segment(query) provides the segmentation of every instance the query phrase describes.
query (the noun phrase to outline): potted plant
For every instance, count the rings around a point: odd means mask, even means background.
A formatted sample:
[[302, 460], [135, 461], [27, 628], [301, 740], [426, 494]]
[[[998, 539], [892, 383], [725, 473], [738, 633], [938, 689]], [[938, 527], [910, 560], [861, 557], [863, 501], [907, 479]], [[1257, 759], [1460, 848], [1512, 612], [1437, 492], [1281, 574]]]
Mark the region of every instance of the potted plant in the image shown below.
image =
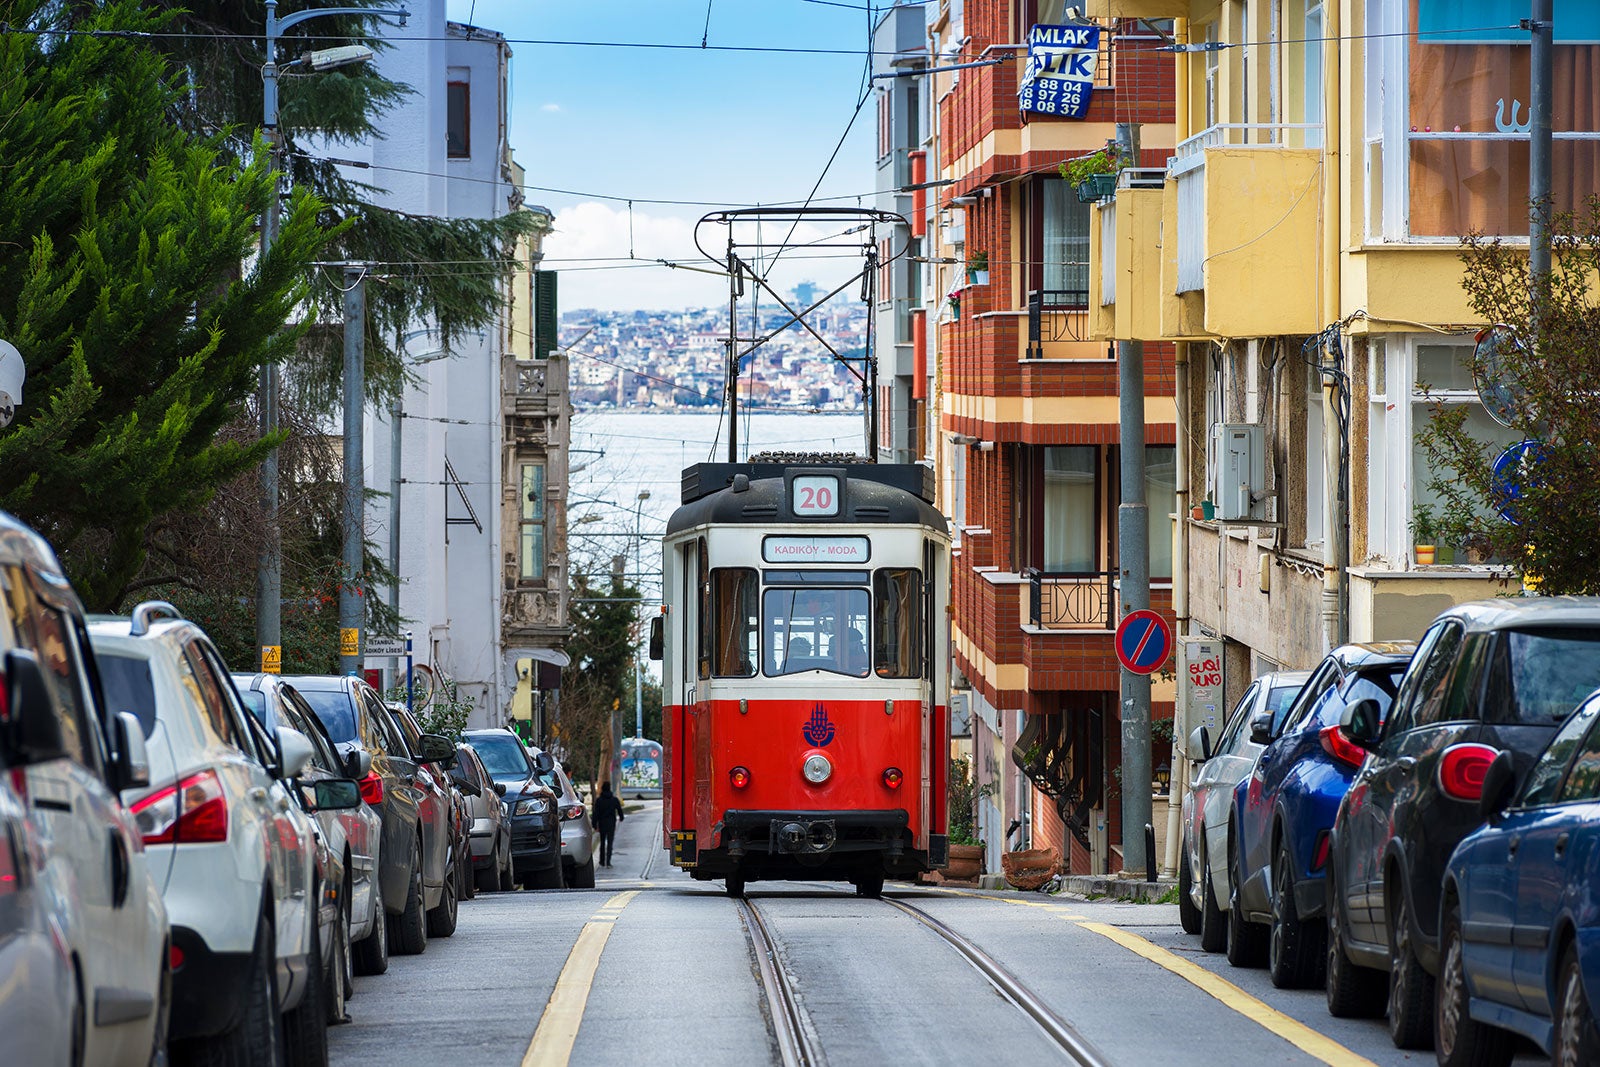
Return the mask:
[[977, 792], [971, 779], [968, 759], [952, 759], [949, 768], [948, 793], [948, 820], [949, 861], [941, 873], [946, 879], [956, 881], [976, 881], [982, 872], [983, 842], [975, 836], [975, 807]]
[[959, 320], [960, 316], [960, 298], [959, 294], [950, 294], [947, 299], [951, 312], [951, 316], [952, 320]]
[[1128, 162], [1114, 142], [1096, 152], [1067, 161], [1060, 165], [1059, 172], [1074, 188], [1080, 201], [1087, 203], [1113, 196], [1116, 188], [1117, 174]]
[[1415, 563], [1420, 566], [1432, 565], [1435, 561], [1437, 532], [1432, 507], [1427, 504], [1417, 504], [1410, 527], [1413, 538], [1413, 548]]
[[966, 261], [966, 268], [968, 283], [972, 285], [986, 285], [989, 280], [987, 252], [979, 250], [968, 254]]

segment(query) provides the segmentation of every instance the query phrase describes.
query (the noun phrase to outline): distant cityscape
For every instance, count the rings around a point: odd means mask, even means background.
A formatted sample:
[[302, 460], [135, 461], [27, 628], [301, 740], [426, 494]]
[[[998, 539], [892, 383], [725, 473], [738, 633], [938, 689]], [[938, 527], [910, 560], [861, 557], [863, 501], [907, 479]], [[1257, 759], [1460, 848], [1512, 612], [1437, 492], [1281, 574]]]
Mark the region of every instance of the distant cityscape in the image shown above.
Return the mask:
[[[718, 307], [670, 311], [576, 309], [561, 315], [561, 338], [571, 360], [571, 390], [574, 406], [587, 409], [680, 409], [717, 408], [722, 402], [727, 362], [728, 308]], [[758, 323], [743, 306], [740, 310], [739, 336], [746, 339], [758, 333], [770, 338], [741, 359], [739, 402], [764, 410], [833, 411], [859, 410], [863, 391], [856, 377], [799, 323], [779, 332], [791, 316], [780, 307], [761, 309]], [[839, 299], [807, 316], [806, 322], [844, 358], [860, 361], [866, 347], [867, 307], [854, 299]], [[802, 309], [814, 298], [814, 285], [798, 285], [792, 303]], [[749, 340], [740, 341], [741, 352], [752, 347]]]

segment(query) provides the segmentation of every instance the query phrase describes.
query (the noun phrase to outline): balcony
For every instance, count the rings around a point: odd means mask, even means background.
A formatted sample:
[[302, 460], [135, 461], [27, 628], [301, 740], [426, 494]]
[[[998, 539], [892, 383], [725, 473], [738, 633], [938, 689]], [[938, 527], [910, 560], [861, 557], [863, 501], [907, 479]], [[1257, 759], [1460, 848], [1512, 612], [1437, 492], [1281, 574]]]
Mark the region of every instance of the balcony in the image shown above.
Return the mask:
[[[1210, 336], [1238, 337], [1317, 332], [1317, 301], [1323, 189], [1322, 150], [1314, 144], [1323, 127], [1304, 124], [1219, 124], [1179, 143], [1167, 169], [1171, 184], [1166, 212], [1176, 223], [1175, 255], [1162, 264], [1163, 292], [1177, 294], [1177, 300], [1163, 299], [1162, 326], [1166, 337], [1188, 336], [1197, 327]], [[1196, 295], [1204, 301], [1201, 322], [1186, 320], [1179, 304]]]
[[1156, 169], [1129, 168], [1119, 172], [1116, 195], [1098, 203], [1090, 229], [1090, 277], [1098, 287], [1097, 299], [1092, 302], [1090, 321], [1091, 335], [1098, 340], [1157, 340], [1162, 337], [1161, 304], [1161, 223], [1165, 171]]
[[1028, 341], [1023, 357], [1030, 360], [1059, 359], [1106, 358], [1106, 349], [1093, 343], [1089, 331], [1089, 292], [1085, 290], [1033, 290], [1028, 293]]
[[1076, 630], [1105, 631], [1113, 628], [1112, 585], [1115, 572], [1046, 572], [1030, 568], [1021, 573], [1028, 580], [1030, 589], [1024, 624], [1036, 631]]
[[547, 383], [547, 360], [534, 360], [520, 359], [514, 361], [514, 375], [511, 394], [509, 398], [512, 402], [510, 413], [522, 415], [541, 414], [548, 410]]

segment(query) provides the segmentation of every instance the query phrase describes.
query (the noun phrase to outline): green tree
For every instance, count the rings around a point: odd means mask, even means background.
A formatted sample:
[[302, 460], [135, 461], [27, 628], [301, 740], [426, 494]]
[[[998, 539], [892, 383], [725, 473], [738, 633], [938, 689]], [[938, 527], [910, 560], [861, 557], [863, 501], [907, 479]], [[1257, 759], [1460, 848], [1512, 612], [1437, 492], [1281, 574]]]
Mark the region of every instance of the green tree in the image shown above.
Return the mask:
[[138, 39], [118, 35], [162, 30], [162, 19], [127, 0], [68, 6], [44, 0], [0, 0], [0, 21], [34, 32], [0, 33], [0, 156], [7, 170], [0, 192], [0, 334], [19, 347], [28, 369], [26, 404], [0, 439], [0, 505], [42, 531], [55, 545], [85, 602], [98, 611], [117, 606], [147, 559], [149, 529], [158, 518], [201, 506], [218, 486], [257, 465], [267, 443], [220, 435], [254, 389], [259, 366], [291, 352], [301, 331], [284, 325], [307, 293], [304, 278], [332, 235], [319, 218], [324, 206], [304, 191], [290, 197], [273, 253], [241, 273], [257, 244], [255, 223], [275, 186], [259, 140], [240, 153], [224, 149], [223, 136], [186, 131], [171, 121], [184, 93], [164, 58]]
[[[1526, 439], [1539, 443], [1517, 477], [1514, 495], [1491, 476], [1499, 449], [1475, 438], [1467, 431], [1465, 406], [1435, 404], [1422, 441], [1435, 474], [1429, 483], [1442, 500], [1438, 529], [1442, 543], [1464, 545], [1484, 557], [1501, 560], [1517, 575], [1547, 594], [1600, 594], [1600, 546], [1594, 537], [1595, 517], [1600, 514], [1600, 405], [1596, 405], [1595, 383], [1600, 381], [1600, 310], [1594, 281], [1600, 268], [1600, 198], [1592, 198], [1583, 212], [1557, 214], [1552, 221], [1552, 269], [1548, 278], [1529, 280], [1526, 248], [1512, 247], [1499, 238], [1473, 235], [1465, 239], [1463, 285], [1473, 310], [1487, 322], [1512, 325], [1524, 342], [1519, 348], [1502, 347], [1501, 376], [1516, 397], [1513, 423]], [[1499, 513], [1509, 508], [1517, 523], [1507, 522]]]
[[552, 724], [552, 740], [580, 778], [596, 779], [601, 773], [600, 753], [614, 705], [622, 716], [624, 734], [632, 732], [631, 690], [634, 648], [633, 641], [639, 593], [636, 587], [609, 578], [597, 579], [582, 571], [574, 572], [570, 616], [573, 631], [566, 648], [572, 665], [564, 671], [558, 723]]

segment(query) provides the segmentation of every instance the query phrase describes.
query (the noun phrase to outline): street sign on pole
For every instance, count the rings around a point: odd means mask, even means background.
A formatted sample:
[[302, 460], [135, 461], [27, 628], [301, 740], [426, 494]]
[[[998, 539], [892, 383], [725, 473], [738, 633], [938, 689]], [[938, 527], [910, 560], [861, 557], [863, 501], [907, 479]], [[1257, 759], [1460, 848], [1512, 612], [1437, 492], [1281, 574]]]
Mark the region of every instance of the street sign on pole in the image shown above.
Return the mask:
[[1155, 672], [1165, 662], [1172, 647], [1171, 627], [1162, 616], [1152, 610], [1140, 609], [1128, 613], [1117, 627], [1114, 641], [1118, 659], [1123, 667], [1134, 674], [1147, 675]]
[[368, 634], [365, 638], [362, 653], [366, 658], [393, 657], [400, 657], [406, 655], [406, 642], [404, 637]]

